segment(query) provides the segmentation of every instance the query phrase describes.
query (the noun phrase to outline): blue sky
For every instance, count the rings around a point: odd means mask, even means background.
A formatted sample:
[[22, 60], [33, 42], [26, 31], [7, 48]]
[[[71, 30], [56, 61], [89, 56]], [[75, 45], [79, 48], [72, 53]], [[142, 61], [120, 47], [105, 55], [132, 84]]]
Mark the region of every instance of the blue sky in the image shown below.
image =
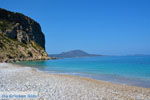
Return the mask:
[[59, 53], [65, 51], [76, 49], [81, 49], [91, 53], [105, 54], [114, 55], [138, 54], [150, 54], [150, 0], [0, 0], [0, 7], [13, 11], [20, 12], [34, 19], [39, 22], [46, 37], [46, 49], [48, 53]]

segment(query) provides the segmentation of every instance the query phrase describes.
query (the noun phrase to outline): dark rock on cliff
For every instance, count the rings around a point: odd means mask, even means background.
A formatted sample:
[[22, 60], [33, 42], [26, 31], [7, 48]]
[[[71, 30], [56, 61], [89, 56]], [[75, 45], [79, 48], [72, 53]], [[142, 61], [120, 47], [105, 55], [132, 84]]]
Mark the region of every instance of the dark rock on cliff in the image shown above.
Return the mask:
[[32, 19], [20, 13], [16, 13], [8, 11], [4, 9], [0, 9], [0, 21], [1, 33], [5, 35], [10, 38], [15, 39], [16, 39], [20, 42], [25, 43], [29, 43], [27, 42], [33, 41], [35, 42], [42, 47], [45, 48], [45, 41], [44, 34], [42, 33], [40, 25], [35, 21]]
[[45, 38], [43, 33], [42, 33], [40, 25], [37, 22], [30, 18], [22, 14], [18, 13], [11, 12], [4, 9], [0, 9], [0, 62], [14, 61], [23, 60], [33, 60], [48, 59], [48, 56], [46, 52], [45, 51]]

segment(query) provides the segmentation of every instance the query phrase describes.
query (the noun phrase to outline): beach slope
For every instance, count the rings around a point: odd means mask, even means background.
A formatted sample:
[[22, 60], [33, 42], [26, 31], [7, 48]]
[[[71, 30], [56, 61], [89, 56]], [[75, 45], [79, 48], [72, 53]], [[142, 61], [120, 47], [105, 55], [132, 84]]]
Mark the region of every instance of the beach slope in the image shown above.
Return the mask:
[[18, 65], [1, 63], [0, 66], [0, 91], [24, 91], [22, 92], [29, 91], [35, 91], [38, 93], [38, 97], [35, 99], [46, 100], [150, 100], [150, 88], [142, 88], [138, 87], [130, 86], [115, 84], [107, 82], [90, 79], [86, 78], [73, 76], [65, 75], [51, 74], [44, 72], [39, 71], [36, 69], [28, 67], [21, 67]]

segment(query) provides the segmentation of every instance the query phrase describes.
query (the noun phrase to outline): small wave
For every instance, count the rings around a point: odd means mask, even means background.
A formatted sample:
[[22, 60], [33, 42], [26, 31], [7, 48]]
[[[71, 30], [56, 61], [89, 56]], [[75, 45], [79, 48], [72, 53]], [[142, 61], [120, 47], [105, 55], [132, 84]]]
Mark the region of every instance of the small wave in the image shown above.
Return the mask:
[[0, 63], [0, 67], [5, 67], [3, 66], [8, 67], [12, 67], [12, 64], [8, 63]]

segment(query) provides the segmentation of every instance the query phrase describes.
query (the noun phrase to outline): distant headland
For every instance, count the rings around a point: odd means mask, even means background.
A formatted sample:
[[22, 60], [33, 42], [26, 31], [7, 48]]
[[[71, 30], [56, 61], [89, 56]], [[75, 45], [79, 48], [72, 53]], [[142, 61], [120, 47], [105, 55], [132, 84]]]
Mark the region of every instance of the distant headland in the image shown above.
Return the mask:
[[84, 51], [80, 50], [70, 50], [72, 51], [63, 52], [59, 54], [49, 54], [50, 57], [65, 58], [69, 58], [82, 57], [92, 57], [97, 56], [101, 56], [103, 55], [94, 54], [90, 54]]

